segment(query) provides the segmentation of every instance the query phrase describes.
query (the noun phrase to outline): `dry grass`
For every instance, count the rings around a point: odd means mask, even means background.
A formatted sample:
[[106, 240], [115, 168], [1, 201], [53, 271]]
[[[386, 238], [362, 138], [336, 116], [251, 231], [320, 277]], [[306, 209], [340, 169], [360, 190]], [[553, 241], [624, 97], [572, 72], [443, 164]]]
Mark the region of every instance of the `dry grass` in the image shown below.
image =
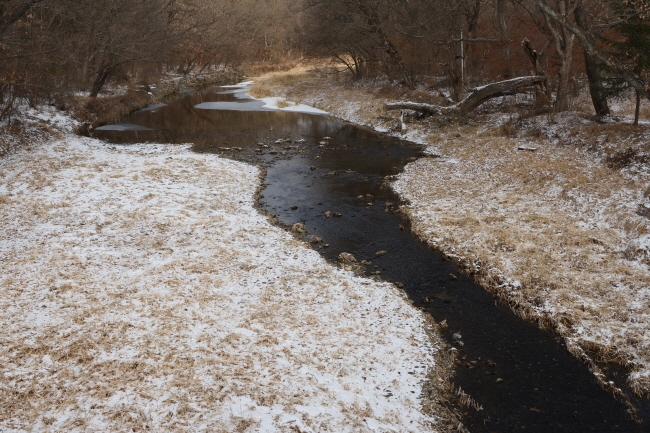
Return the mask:
[[68, 107], [74, 117], [83, 123], [87, 123], [97, 127], [100, 124], [113, 123], [119, 120], [119, 118], [148, 105], [152, 102], [152, 97], [145, 91], [134, 88], [127, 90], [126, 94], [96, 98], [92, 98], [81, 96], [71, 97], [69, 103]]
[[[358, 278], [329, 266], [318, 254], [271, 224], [252, 207], [259, 172], [251, 166], [189, 152], [185, 146], [105, 146], [89, 138], [76, 143], [52, 143], [2, 159], [0, 190], [0, 257], [3, 271], [0, 277], [0, 431], [251, 431], [262, 428], [278, 431], [344, 431], [352, 426], [363, 431], [370, 419], [406, 431], [430, 431], [418, 397], [425, 371], [416, 377], [403, 373], [434, 362], [422, 315], [408, 304], [396, 287]], [[382, 392], [390, 388], [396, 397], [387, 399]]]
[[421, 160], [409, 166], [395, 188], [412, 204], [406, 208], [414, 223], [415, 230], [432, 244], [467, 264], [488, 289], [496, 291], [524, 316], [548, 324], [563, 335], [578, 353], [598, 346], [598, 355], [625, 364], [631, 369], [630, 384], [639, 394], [647, 394], [650, 388], [641, 375], [650, 365], [650, 330], [646, 325], [650, 316], [650, 278], [647, 241], [650, 230], [649, 220], [638, 215], [638, 205], [644, 202], [648, 179], [644, 176], [631, 176], [601, 162], [598, 155], [585, 148], [534, 143], [538, 150], [534, 152], [516, 150], [522, 141], [497, 136], [489, 137], [477, 129], [464, 127], [461, 138], [450, 138], [461, 132], [450, 130], [447, 139], [439, 141], [435, 149], [446, 158]]
[[255, 98], [262, 99], [262, 98], [266, 98], [274, 96], [274, 94], [272, 90], [267, 86], [263, 84], [256, 84], [251, 87], [249, 94]]

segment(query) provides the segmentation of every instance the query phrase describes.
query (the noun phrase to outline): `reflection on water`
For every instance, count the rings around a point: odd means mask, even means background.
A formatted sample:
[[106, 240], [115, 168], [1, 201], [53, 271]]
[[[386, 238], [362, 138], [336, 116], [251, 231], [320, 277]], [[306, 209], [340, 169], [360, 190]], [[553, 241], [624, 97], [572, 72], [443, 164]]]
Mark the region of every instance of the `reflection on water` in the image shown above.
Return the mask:
[[[225, 102], [242, 106], [258, 103], [244, 98], [239, 90], [219, 88], [193, 93], [168, 102], [168, 106], [135, 114], [123, 121], [149, 129], [141, 130], [101, 130], [96, 135], [116, 142], [157, 141], [194, 144], [197, 151], [212, 152], [262, 165], [268, 170], [260, 205], [285, 225], [304, 221], [307, 231], [324, 239], [314, 247], [332, 261], [342, 251], [368, 261], [367, 271], [389, 281], [400, 282], [414, 303], [449, 325], [445, 336], [458, 350], [459, 362], [454, 382], [483, 406], [482, 411], [466, 410], [463, 421], [472, 432], [648, 432], [646, 425], [640, 426], [627, 419], [623, 406], [597, 386], [591, 374], [553, 336], [518, 318], [465, 276], [459, 275], [454, 263], [446, 261], [411, 234], [407, 223], [395, 211], [399, 198], [383, 183], [386, 177], [399, 173], [408, 161], [420, 155], [420, 147], [324, 116], [273, 111], [200, 110], [197, 105], [212, 102]], [[337, 218], [327, 218], [326, 211], [342, 214]], [[462, 334], [462, 347], [452, 334]], [[377, 256], [378, 250], [388, 253]]]
[[135, 112], [136, 114], [148, 111], [152, 111], [163, 107], [167, 105], [165, 104], [152, 104]]
[[107, 125], [96, 128], [96, 130], [101, 131], [121, 131], [119, 132], [128, 131], [151, 131], [152, 129], [144, 127], [139, 125], [124, 123]]
[[[116, 125], [110, 125], [95, 129], [101, 133], [95, 135], [115, 142], [152, 141], [160, 141], [176, 143], [192, 142], [199, 148], [205, 149], [226, 144], [239, 147], [250, 147], [272, 135], [293, 136], [318, 135], [320, 131], [330, 131], [333, 125], [344, 126], [328, 117], [317, 117], [301, 113], [297, 113], [258, 109], [264, 105], [261, 101], [242, 99], [240, 91], [232, 90], [225, 93], [214, 89], [206, 89], [189, 94], [178, 100], [170, 101], [164, 109], [150, 110], [136, 112], [129, 118], [139, 125], [138, 134], [120, 133], [130, 130]], [[239, 109], [226, 111], [201, 109], [196, 106], [215, 103], [236, 105]], [[151, 130], [146, 133], [141, 133], [145, 128]], [[105, 131], [121, 131], [112, 134]]]

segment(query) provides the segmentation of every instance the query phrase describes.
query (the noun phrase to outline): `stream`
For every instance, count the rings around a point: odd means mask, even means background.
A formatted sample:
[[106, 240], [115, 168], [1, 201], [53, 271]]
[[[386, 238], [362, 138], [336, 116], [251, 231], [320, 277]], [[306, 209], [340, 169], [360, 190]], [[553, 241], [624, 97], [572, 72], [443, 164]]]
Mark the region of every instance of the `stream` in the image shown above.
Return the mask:
[[[121, 124], [97, 128], [93, 136], [116, 143], [149, 142], [194, 143], [194, 151], [215, 154], [255, 164], [267, 170], [258, 205], [285, 227], [303, 221], [308, 234], [323, 239], [311, 245], [333, 263], [342, 252], [351, 253], [364, 264], [368, 276], [398, 283], [417, 306], [429, 313], [439, 322], [445, 320], [448, 326], [444, 332], [448, 350], [454, 347], [458, 352], [454, 384], [478, 402], [482, 410], [462, 408], [464, 425], [472, 432], [650, 432], [647, 401], [635, 401], [645, 422], [640, 425], [630, 420], [623, 405], [599, 387], [589, 370], [568, 352], [558, 338], [519, 318], [473, 282], [471, 278], [458, 273], [457, 264], [446, 260], [411, 233], [408, 222], [397, 211], [399, 199], [385, 182], [400, 173], [407, 163], [422, 156], [421, 146], [378, 134], [368, 129], [346, 123], [325, 115], [270, 110], [260, 101], [249, 99], [241, 88], [206, 88], [169, 99], [166, 105], [152, 106], [123, 119]], [[610, 375], [622, 387], [624, 380], [621, 372], [612, 371]]]

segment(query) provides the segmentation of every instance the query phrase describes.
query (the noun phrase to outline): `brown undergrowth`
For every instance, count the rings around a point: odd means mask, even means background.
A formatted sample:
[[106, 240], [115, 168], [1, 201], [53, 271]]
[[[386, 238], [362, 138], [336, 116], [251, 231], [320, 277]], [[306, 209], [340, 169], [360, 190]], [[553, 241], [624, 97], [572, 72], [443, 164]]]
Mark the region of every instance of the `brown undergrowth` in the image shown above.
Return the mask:
[[457, 351], [443, 350], [446, 344], [441, 337], [446, 323], [438, 323], [431, 316], [425, 315], [428, 327], [428, 333], [433, 345], [440, 348], [435, 355], [436, 363], [435, 367], [429, 371], [429, 381], [423, 385], [423, 410], [427, 413], [440, 419], [438, 426], [446, 426], [446, 431], [468, 432], [460, 420], [464, 414], [459, 412], [460, 404], [452, 382], [454, 374], [454, 362]]
[[[146, 83], [129, 83], [118, 88], [118, 91], [106, 90], [96, 98], [91, 98], [87, 96], [70, 94], [57, 96], [49, 108], [60, 112], [64, 116], [70, 115], [79, 125], [76, 132], [81, 135], [88, 135], [92, 129], [102, 125], [116, 122], [122, 117], [151, 104], [158, 103], [166, 97], [188, 88], [198, 88], [209, 85], [232, 84], [244, 78], [242, 74], [231, 72], [218, 72], [209, 74], [184, 77], [162, 78]], [[0, 126], [0, 158], [9, 153], [26, 146], [30, 143], [41, 142], [48, 138], [58, 138], [57, 128], [48, 121], [23, 111]]]
[[150, 104], [158, 103], [166, 97], [188, 88], [197, 88], [209, 85], [218, 85], [233, 84], [243, 78], [242, 74], [234, 73], [219, 72], [210, 74], [182, 77], [178, 77], [174, 79], [162, 79], [150, 84], [131, 85], [120, 94], [91, 98], [84, 96], [74, 96], [70, 98], [68, 105], [74, 117], [82, 123], [78, 133], [85, 135], [93, 128], [106, 124], [116, 122], [120, 118], [146, 106]]

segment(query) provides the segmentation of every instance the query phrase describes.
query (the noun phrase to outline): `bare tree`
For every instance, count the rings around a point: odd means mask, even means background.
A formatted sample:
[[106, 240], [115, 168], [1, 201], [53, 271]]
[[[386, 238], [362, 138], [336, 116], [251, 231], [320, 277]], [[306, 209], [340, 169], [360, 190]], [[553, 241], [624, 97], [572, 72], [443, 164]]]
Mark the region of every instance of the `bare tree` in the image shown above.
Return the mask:
[[[621, 59], [610, 53], [598, 45], [593, 34], [585, 31], [575, 24], [565, 19], [560, 15], [543, 0], [524, 0], [527, 2], [540, 8], [551, 20], [576, 36], [588, 54], [601, 64], [611, 73], [615, 74], [626, 80], [641, 96], [650, 99], [650, 91], [646, 86], [645, 82], [630, 69], [625, 59]], [[639, 7], [638, 14], [643, 14], [647, 17], [649, 7], [646, 1], [638, 1]]]
[[[607, 97], [603, 89], [603, 82], [601, 76], [601, 67], [587, 50], [584, 48], [585, 68], [588, 80], [591, 99], [597, 116], [605, 116], [610, 114], [610, 110], [608, 104]], [[579, 3], [575, 9], [575, 16], [576, 24], [584, 31], [589, 33], [592, 29], [592, 24], [589, 18], [589, 13], [585, 4]], [[603, 5], [597, 5], [602, 7]]]
[[7, 30], [15, 23], [22, 18], [35, 6], [44, 0], [33, 0], [18, 2], [12, 1], [3, 1], [0, 5], [0, 39], [4, 35]]

